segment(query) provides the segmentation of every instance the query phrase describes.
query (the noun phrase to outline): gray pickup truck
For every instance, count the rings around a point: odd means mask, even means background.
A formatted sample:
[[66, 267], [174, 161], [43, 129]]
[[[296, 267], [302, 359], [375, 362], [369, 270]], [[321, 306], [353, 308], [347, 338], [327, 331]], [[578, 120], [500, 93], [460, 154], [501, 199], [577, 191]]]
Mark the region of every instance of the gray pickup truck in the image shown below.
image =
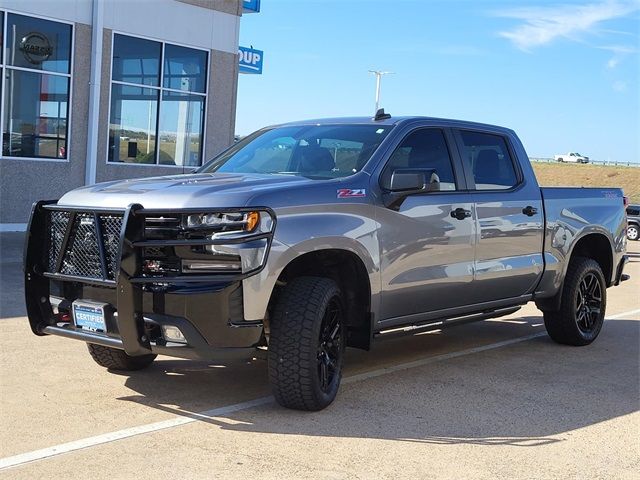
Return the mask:
[[25, 250], [25, 287], [29, 324], [36, 335], [57, 335], [86, 342], [95, 362], [112, 370], [136, 370], [150, 365], [157, 354], [221, 362], [254, 356], [264, 349], [273, 392], [280, 405], [301, 410], [321, 410], [334, 400], [341, 380], [345, 346], [369, 350], [373, 340], [391, 332], [425, 330], [507, 315], [533, 300], [542, 311], [548, 333], [557, 343], [586, 346], [599, 335], [605, 315], [606, 289], [625, 280], [626, 219], [621, 189], [540, 188], [520, 140], [510, 129], [468, 122], [419, 117], [393, 118], [381, 111], [375, 117], [305, 121], [266, 128], [248, 136], [190, 174], [103, 183], [72, 190], [57, 201], [36, 202], [32, 210]]

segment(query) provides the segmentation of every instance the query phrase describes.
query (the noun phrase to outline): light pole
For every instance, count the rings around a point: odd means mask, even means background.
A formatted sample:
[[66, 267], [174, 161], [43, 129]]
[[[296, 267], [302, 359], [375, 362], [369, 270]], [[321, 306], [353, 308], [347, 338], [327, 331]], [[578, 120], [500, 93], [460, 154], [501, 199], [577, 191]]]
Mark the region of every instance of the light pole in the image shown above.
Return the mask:
[[374, 115], [376, 114], [379, 108], [380, 91], [381, 85], [381, 79], [383, 75], [394, 74], [395, 72], [382, 71], [374, 70], [370, 70], [368, 71], [376, 76], [376, 85], [375, 104], [375, 108]]

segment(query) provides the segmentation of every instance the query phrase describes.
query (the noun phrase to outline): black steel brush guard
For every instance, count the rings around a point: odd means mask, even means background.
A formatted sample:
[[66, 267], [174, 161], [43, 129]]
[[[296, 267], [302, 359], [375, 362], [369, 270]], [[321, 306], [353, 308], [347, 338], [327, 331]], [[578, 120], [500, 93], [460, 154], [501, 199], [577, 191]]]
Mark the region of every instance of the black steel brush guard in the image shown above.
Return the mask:
[[[264, 266], [250, 272], [234, 274], [184, 275], [145, 276], [142, 271], [144, 247], [228, 245], [246, 243], [267, 238], [267, 256], [271, 245], [276, 219], [272, 210], [266, 207], [254, 208], [221, 208], [167, 210], [161, 209], [144, 209], [140, 204], [131, 204], [125, 209], [75, 207], [57, 205], [57, 201], [40, 201], [34, 203], [28, 225], [24, 252], [24, 274], [27, 314], [32, 331], [37, 335], [54, 334], [120, 349], [133, 356], [151, 353], [151, 342], [145, 334], [142, 306], [144, 284], [160, 284], [225, 283], [236, 282], [260, 272]], [[56, 280], [115, 288], [118, 314], [116, 320], [120, 338], [58, 326], [50, 300], [50, 280]], [[200, 213], [248, 212], [256, 211], [268, 212], [274, 224], [270, 233], [260, 233], [234, 238], [208, 239], [186, 239], [146, 240], [145, 235], [145, 217], [185, 215]], [[63, 258], [71, 238], [76, 214], [93, 215], [101, 270], [101, 278], [91, 278], [61, 273]], [[109, 278], [109, 272], [103, 238], [98, 219], [100, 215], [123, 215], [119, 238], [119, 251], [113, 279]], [[47, 215], [52, 211], [69, 212], [70, 216], [53, 273], [44, 264], [43, 248], [49, 253], [49, 234]]]

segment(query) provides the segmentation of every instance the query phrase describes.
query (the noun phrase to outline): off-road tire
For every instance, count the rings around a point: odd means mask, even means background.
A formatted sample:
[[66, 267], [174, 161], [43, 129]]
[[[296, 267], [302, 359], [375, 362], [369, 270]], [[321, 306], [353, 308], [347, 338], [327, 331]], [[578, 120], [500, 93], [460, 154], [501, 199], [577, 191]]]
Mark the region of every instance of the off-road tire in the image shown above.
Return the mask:
[[[565, 278], [559, 311], [544, 311], [544, 323], [549, 336], [557, 343], [576, 346], [583, 346], [592, 343], [597, 337], [601, 330], [604, 320], [606, 308], [606, 282], [599, 264], [593, 259], [582, 257], [576, 257], [570, 261]], [[600, 300], [599, 314], [594, 314], [595, 319], [591, 329], [584, 329], [579, 326], [579, 290], [583, 281], [592, 274], [599, 284]]]
[[153, 362], [157, 355], [153, 354], [138, 356], [131, 356], [124, 352], [124, 350], [88, 343], [87, 345], [90, 355], [97, 364], [110, 370], [121, 371], [132, 371], [144, 369], [149, 366]]
[[[335, 398], [340, 384], [345, 346], [345, 325], [343, 304], [340, 289], [333, 280], [320, 277], [299, 277], [290, 281], [284, 288], [277, 300], [270, 319], [270, 333], [268, 351], [268, 369], [271, 388], [277, 402], [284, 407], [300, 410], [317, 411], [327, 407]], [[333, 367], [331, 381], [324, 377], [324, 390], [320, 363], [322, 358], [323, 337], [330, 312], [334, 312], [337, 304], [339, 308], [339, 318], [337, 328], [332, 328], [339, 340], [332, 343], [336, 361], [330, 363]]]

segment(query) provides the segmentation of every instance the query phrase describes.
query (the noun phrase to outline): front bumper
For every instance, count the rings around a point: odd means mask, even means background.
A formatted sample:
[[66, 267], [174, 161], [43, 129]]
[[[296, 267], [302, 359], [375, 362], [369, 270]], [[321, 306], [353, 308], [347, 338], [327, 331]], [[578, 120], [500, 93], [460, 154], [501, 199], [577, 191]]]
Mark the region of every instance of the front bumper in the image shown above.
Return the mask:
[[[26, 238], [24, 265], [27, 314], [32, 331], [37, 335], [51, 334], [120, 349], [133, 356], [155, 353], [178, 357], [212, 360], [227, 360], [250, 357], [263, 339], [262, 322], [246, 322], [243, 315], [242, 280], [248, 276], [258, 273], [263, 267], [248, 273], [183, 274], [175, 273], [161, 277], [145, 275], [142, 266], [144, 249], [150, 245], [157, 247], [175, 246], [181, 248], [206, 245], [222, 245], [221, 241], [177, 239], [150, 240], [145, 237], [145, 217], [163, 212], [143, 209], [140, 205], [131, 205], [125, 210], [79, 208], [58, 206], [53, 202], [37, 202], [33, 207]], [[62, 260], [52, 262], [44, 258], [43, 251], [47, 251], [50, 238], [48, 216], [51, 211], [70, 212], [72, 220], [76, 212], [95, 217], [98, 225], [98, 214], [123, 214], [117, 254], [117, 259], [112, 278], [108, 278], [108, 264], [100, 230], [96, 226], [103, 278], [90, 278], [63, 273]], [[71, 317], [61, 318], [61, 311], [69, 312], [70, 303], [79, 299], [103, 302], [111, 306], [110, 313], [105, 319], [106, 332], [95, 332], [77, 328]], [[161, 333], [163, 324], [178, 327], [186, 339], [186, 344], [177, 344], [165, 341]], [[259, 241], [267, 242], [265, 262], [272, 235], [258, 234], [234, 241], [237, 245]], [[59, 248], [60, 255], [64, 255], [72, 236], [69, 225]], [[190, 210], [169, 213], [198, 213]]]

